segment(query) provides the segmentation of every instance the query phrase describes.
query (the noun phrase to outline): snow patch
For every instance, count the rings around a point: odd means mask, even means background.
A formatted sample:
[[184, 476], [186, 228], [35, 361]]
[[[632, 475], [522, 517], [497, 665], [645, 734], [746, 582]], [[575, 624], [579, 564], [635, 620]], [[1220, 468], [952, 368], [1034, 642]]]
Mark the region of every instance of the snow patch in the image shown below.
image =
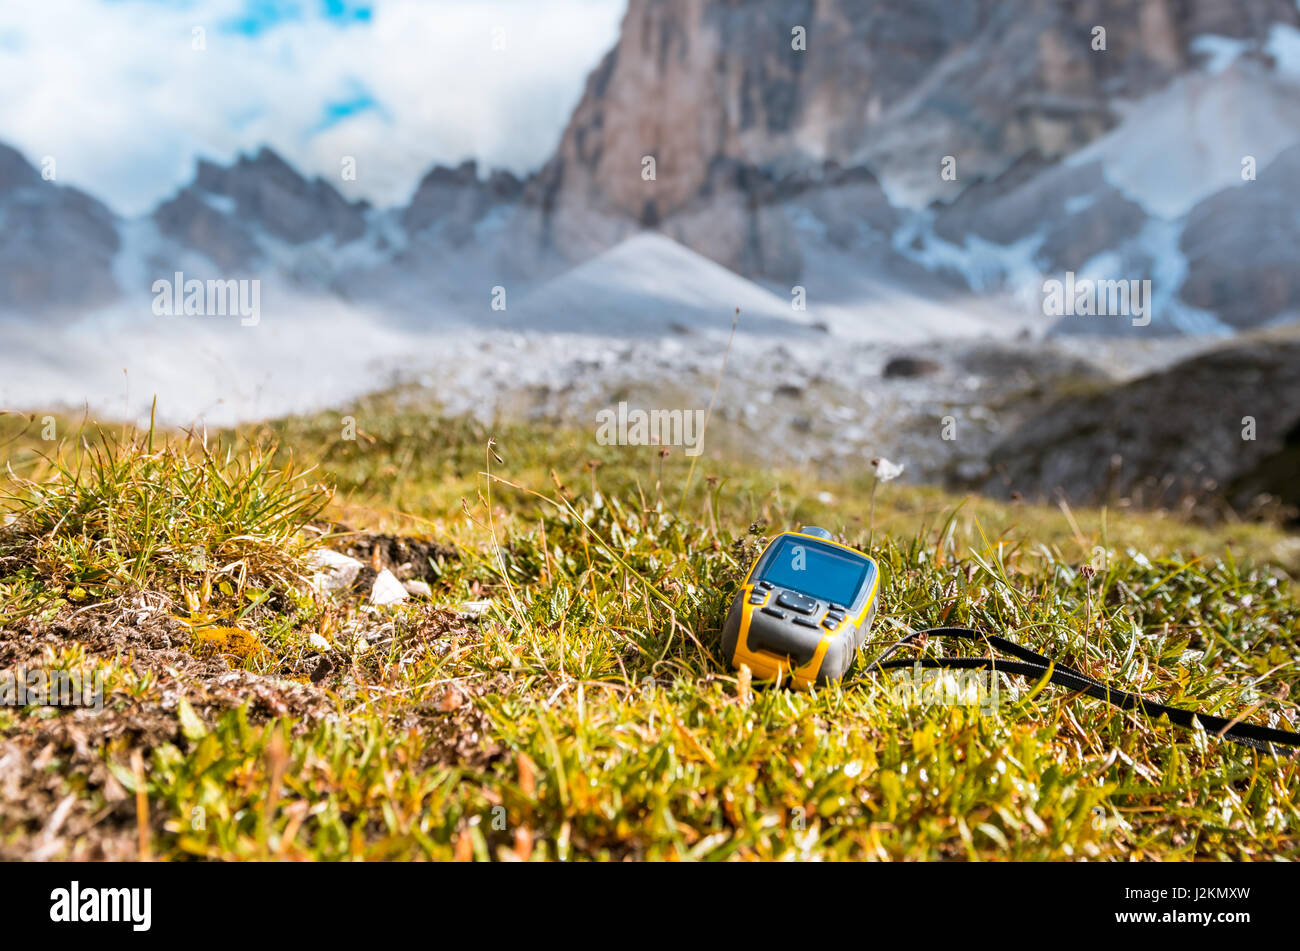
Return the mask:
[[221, 195], [201, 190], [199, 197], [208, 207], [221, 214], [233, 217], [237, 212], [237, 203], [234, 197]]
[[1280, 80], [1254, 63], [1237, 60], [1217, 75], [1195, 74], [1179, 78], [1162, 91], [1131, 105], [1118, 128], [1066, 159], [1074, 167], [1100, 160], [1107, 181], [1151, 215], [1171, 220], [1181, 217], [1199, 202], [1222, 189], [1241, 185], [1242, 158], [1252, 155], [1261, 169], [1282, 151], [1300, 140], [1300, 98], [1294, 85]]
[[1089, 194], [1077, 195], [1066, 199], [1064, 206], [1067, 215], [1072, 216], [1086, 210], [1096, 202], [1097, 196], [1094, 192]]
[[1207, 60], [1203, 67], [1206, 72], [1212, 75], [1218, 75], [1228, 68], [1231, 64], [1251, 46], [1250, 41], [1212, 34], [1205, 34], [1195, 38], [1190, 45], [1192, 51], [1206, 56]]
[[919, 217], [895, 234], [895, 249], [931, 271], [947, 269], [958, 273], [975, 292], [982, 293], [1009, 288], [1014, 298], [1027, 303], [1032, 295], [1036, 300], [1037, 289], [1030, 295], [1026, 289], [1037, 288], [1042, 278], [1041, 270], [1034, 261], [1043, 240], [1042, 232], [1035, 232], [1009, 245], [1002, 245], [968, 233], [960, 246], [939, 237], [933, 231], [932, 220]]
[[1300, 30], [1287, 24], [1275, 24], [1270, 31], [1269, 40], [1265, 47], [1266, 51], [1275, 58], [1277, 71], [1291, 77], [1300, 77]]

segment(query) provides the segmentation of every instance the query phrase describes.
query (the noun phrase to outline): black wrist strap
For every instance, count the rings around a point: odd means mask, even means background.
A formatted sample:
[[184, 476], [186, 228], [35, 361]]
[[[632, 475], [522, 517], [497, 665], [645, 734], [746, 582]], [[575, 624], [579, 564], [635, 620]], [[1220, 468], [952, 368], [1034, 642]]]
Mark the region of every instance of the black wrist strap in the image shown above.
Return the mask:
[[[1300, 747], [1300, 734], [1232, 720], [1199, 712], [1168, 706], [1110, 686], [1075, 669], [1058, 663], [1043, 655], [996, 635], [983, 635], [965, 627], [940, 627], [912, 633], [898, 641], [867, 666], [866, 672], [919, 666], [924, 669], [982, 669], [1040, 679], [1046, 676], [1050, 682], [1107, 702], [1126, 710], [1136, 710], [1153, 719], [1163, 715], [1176, 725], [1192, 729], [1195, 720], [1210, 734], [1270, 752], [1273, 745]], [[999, 661], [992, 657], [950, 657], [889, 660], [890, 656], [903, 647], [929, 637], [977, 641], [1017, 658], [1019, 661]]]

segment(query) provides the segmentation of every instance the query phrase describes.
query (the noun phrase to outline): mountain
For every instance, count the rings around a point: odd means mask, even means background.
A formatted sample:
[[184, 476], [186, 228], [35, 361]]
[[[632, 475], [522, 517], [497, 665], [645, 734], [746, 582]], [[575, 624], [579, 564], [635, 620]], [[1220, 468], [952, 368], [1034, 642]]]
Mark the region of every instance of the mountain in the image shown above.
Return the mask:
[[42, 313], [64, 315], [108, 304], [120, 295], [112, 270], [114, 258], [121, 246], [117, 219], [107, 207], [84, 192], [48, 181], [17, 151], [0, 143], [0, 315]]
[[1226, 189], [1197, 204], [1188, 215], [1180, 239], [1180, 249], [1187, 259], [1188, 275], [1180, 289], [1180, 296], [1188, 304], [1218, 314], [1221, 320], [1237, 328], [1300, 313], [1300, 274], [1297, 270], [1297, 250], [1300, 246], [1300, 214], [1296, 202], [1296, 183], [1300, 181], [1300, 143], [1284, 150], [1249, 188]]
[[333, 186], [318, 177], [309, 182], [271, 149], [263, 148], [253, 157], [242, 156], [229, 169], [205, 160], [199, 162], [194, 181], [156, 209], [152, 217], [162, 233], [181, 245], [203, 253], [219, 266], [228, 269], [246, 267], [260, 255], [259, 238], [261, 234], [295, 248], [322, 239], [339, 248], [362, 237], [366, 229], [366, 203], [348, 203]]
[[524, 183], [507, 170], [491, 170], [481, 175], [478, 164], [471, 160], [454, 167], [437, 165], [424, 175], [407, 205], [387, 211], [374, 222], [379, 232], [373, 260], [360, 260], [339, 277], [338, 284], [349, 299], [379, 303], [391, 314], [401, 315], [408, 324], [428, 325], [430, 312], [459, 315], [474, 320], [489, 306], [494, 287], [506, 286], [515, 292], [543, 276], [553, 275], [560, 267], [545, 261], [546, 255], [530, 241], [518, 239], [517, 219]]
[[[1046, 269], [1082, 268], [1091, 257], [1110, 250], [1154, 215], [1175, 219], [1187, 211], [1143, 207], [1146, 186], [1159, 188], [1168, 165], [1183, 161], [1160, 151], [1199, 146], [1219, 129], [1234, 130], [1245, 147], [1273, 102], [1296, 97], [1292, 81], [1276, 77], [1269, 47], [1278, 28], [1295, 28], [1300, 12], [1290, 0], [1262, 2], [1115, 0], [1094, 3], [884, 0], [792, 0], [741, 4], [687, 0], [631, 0], [619, 42], [592, 75], [554, 156], [528, 191], [542, 219], [537, 233], [580, 260], [650, 225], [741, 273], [783, 281], [799, 276], [805, 256], [790, 234], [811, 216], [873, 265], [895, 266], [878, 239], [921, 238], [904, 256], [927, 261], [924, 220], [898, 230], [906, 211], [932, 211], [937, 232], [962, 257], [968, 235], [1005, 247], [1041, 237], [1044, 246], [1033, 262]], [[1248, 76], [1224, 76], [1224, 92], [1196, 116], [1199, 130], [1167, 130], [1154, 118], [1177, 122], [1201, 89], [1179, 90], [1133, 115], [1125, 110], [1213, 61], [1239, 57]], [[1125, 147], [1146, 164], [1147, 181], [1127, 188], [1116, 153]], [[1300, 129], [1293, 106], [1286, 104], [1275, 121], [1293, 142]], [[1206, 180], [1228, 187], [1241, 153]], [[1067, 205], [1071, 221], [1049, 222], [1049, 233], [1038, 235], [1043, 218]], [[1096, 26], [1106, 27], [1106, 50], [1091, 48]], [[1111, 131], [1116, 144], [1085, 153]], [[952, 181], [939, 174], [946, 156], [952, 158]], [[805, 49], [794, 49], [797, 29], [805, 30]], [[1261, 163], [1276, 153], [1272, 134]], [[653, 158], [654, 178], [641, 173]], [[845, 189], [845, 168], [856, 187]]]
[[[849, 336], [877, 337], [887, 301], [926, 319], [900, 321], [900, 329], [948, 333], [955, 308], [983, 327], [994, 313], [1043, 333], [1120, 335], [1225, 334], [1285, 322], [1300, 315], [1300, 286], [1291, 264], [1300, 229], [1293, 183], [1300, 164], [1300, 7], [1292, 0], [776, 0], [630, 0], [618, 41], [592, 73], [550, 160], [526, 178], [468, 163], [430, 168], [403, 206], [382, 209], [347, 199], [328, 180], [306, 177], [266, 147], [226, 165], [200, 160], [192, 181], [142, 219], [121, 219], [89, 195], [47, 182], [13, 149], [0, 148], [0, 314], [84, 313], [143, 295], [157, 278], [181, 269], [200, 278], [257, 277], [304, 294], [325, 294], [415, 328], [496, 320], [489, 302], [503, 288], [514, 301], [545, 292], [568, 300], [541, 324], [605, 325], [641, 300], [634, 268], [617, 272], [627, 283], [624, 303], [557, 290], [585, 286], [608, 253], [645, 233], [658, 234], [715, 263], [718, 294], [806, 295], [813, 318]], [[1078, 276], [1082, 281], [1150, 281], [1152, 324], [1045, 315], [1044, 281]]]

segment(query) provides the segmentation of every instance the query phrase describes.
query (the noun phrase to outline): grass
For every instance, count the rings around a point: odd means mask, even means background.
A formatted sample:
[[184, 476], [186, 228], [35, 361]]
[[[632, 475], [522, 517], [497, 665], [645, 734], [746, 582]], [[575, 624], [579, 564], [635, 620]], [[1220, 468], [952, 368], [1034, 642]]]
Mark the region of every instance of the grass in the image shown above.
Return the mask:
[[[1210, 712], [1296, 719], [1298, 606], [1285, 534], [1266, 524], [1195, 525], [1166, 514], [1037, 507], [896, 485], [881, 486], [870, 516], [871, 478], [838, 483], [705, 456], [684, 499], [688, 459], [651, 450], [594, 446], [588, 433], [443, 418], [398, 392], [359, 401], [351, 441], [339, 413], [279, 420], [212, 438], [105, 431], [62, 419], [68, 441], [52, 447], [19, 418], [0, 417], [15, 518], [0, 542], [0, 659], [37, 654], [48, 667], [96, 667], [107, 677], [105, 714], [0, 706], [0, 750], [55, 750], [20, 783], [18, 795], [76, 796], [70, 818], [51, 834], [46, 808], [3, 811], [0, 854], [174, 858], [697, 859], [1264, 859], [1300, 856], [1296, 763], [1050, 689], [1005, 682], [996, 709], [919, 701], [858, 670], [844, 684], [805, 694], [748, 684], [719, 657], [720, 625], [732, 592], [768, 535], [809, 521], [877, 554], [884, 605], [866, 654], [915, 627], [959, 623], [1003, 634], [1119, 685]], [[311, 548], [368, 544], [376, 532], [436, 540], [454, 552], [406, 567], [430, 582], [435, 598], [380, 610], [364, 604], [366, 588], [325, 599], [305, 590]], [[158, 608], [127, 635], [103, 633], [150, 597]], [[456, 606], [486, 599], [492, 606], [471, 621]], [[210, 554], [200, 570], [183, 555], [197, 547]], [[295, 472], [293, 458], [317, 462], [311, 473]]]
[[196, 609], [209, 607], [214, 598], [254, 605], [272, 588], [289, 589], [298, 576], [306, 543], [299, 531], [329, 502], [329, 492], [288, 467], [273, 467], [274, 450], [255, 447], [239, 454], [194, 434], [156, 445], [153, 427], [147, 431], [112, 434], [99, 430], [83, 432], [77, 443], [62, 446], [52, 455], [38, 454], [32, 476], [16, 478], [7, 499], [13, 511], [8, 543], [0, 542], [0, 555], [11, 565], [8, 583], [37, 604], [47, 592], [81, 602], [137, 590], [163, 591], [189, 600]]

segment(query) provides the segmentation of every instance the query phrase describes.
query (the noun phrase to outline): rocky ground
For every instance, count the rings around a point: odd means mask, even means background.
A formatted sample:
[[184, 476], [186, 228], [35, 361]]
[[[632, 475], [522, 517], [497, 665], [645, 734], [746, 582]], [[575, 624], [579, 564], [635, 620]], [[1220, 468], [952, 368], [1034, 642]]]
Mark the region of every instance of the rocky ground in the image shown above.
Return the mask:
[[862, 470], [871, 458], [883, 455], [904, 464], [907, 482], [970, 481], [987, 472], [990, 453], [1024, 421], [1061, 394], [1091, 392], [1165, 366], [1214, 343], [1203, 339], [1148, 344], [1060, 339], [979, 339], [905, 346], [822, 337], [778, 342], [738, 335], [727, 355], [725, 334], [680, 335], [614, 343], [598, 338], [569, 338], [549, 342], [522, 334], [482, 342], [478, 361], [455, 360], [437, 374], [415, 374], [412, 399], [435, 399], [451, 413], [471, 413], [483, 419], [545, 420], [596, 429], [596, 413], [626, 400], [631, 409], [708, 409], [715, 384], [719, 384], [709, 427], [709, 444], [783, 465], [804, 465], [842, 475]]
[[[1149, 507], [1181, 506], [1207, 513], [1245, 512], [1290, 518], [1300, 478], [1294, 451], [1300, 419], [1300, 352], [1294, 327], [1240, 340], [1205, 338], [1139, 342], [1079, 338], [972, 340], [905, 346], [837, 340], [790, 340], [778, 344], [737, 336], [713, 403], [707, 443], [716, 450], [841, 477], [867, 473], [871, 459], [883, 456], [903, 464], [905, 481], [981, 489], [995, 495], [1096, 504], [1123, 500]], [[450, 410], [486, 419], [517, 419], [596, 427], [596, 413], [625, 401], [630, 409], [708, 409], [726, 348], [722, 334], [686, 334], [617, 344], [575, 339], [563, 347], [560, 359], [540, 360], [546, 348], [525, 335], [484, 344], [482, 363], [458, 364], [436, 378], [423, 376], [411, 399], [435, 398]]]

